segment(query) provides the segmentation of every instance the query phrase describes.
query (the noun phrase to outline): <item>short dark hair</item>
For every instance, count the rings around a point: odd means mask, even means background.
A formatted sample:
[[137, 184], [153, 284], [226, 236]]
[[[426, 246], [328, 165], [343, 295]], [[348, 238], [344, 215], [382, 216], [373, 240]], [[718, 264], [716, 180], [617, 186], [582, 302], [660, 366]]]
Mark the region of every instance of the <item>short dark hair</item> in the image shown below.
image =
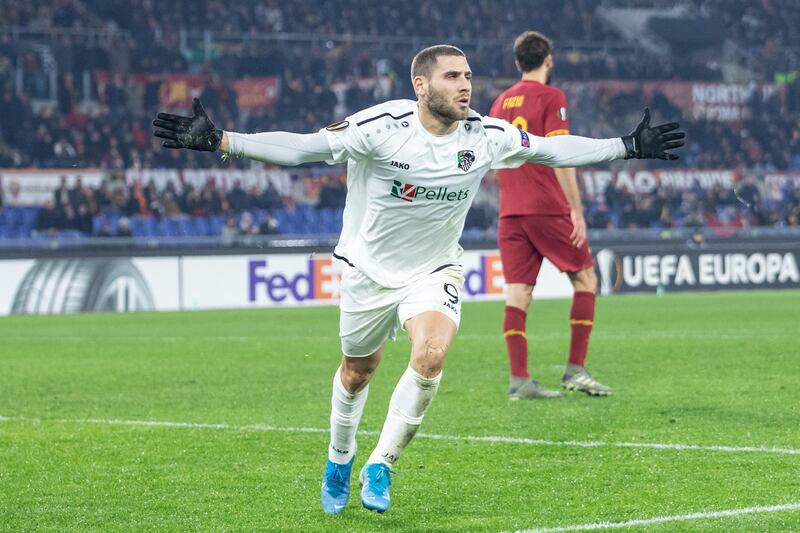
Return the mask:
[[466, 57], [463, 51], [456, 47], [451, 45], [436, 45], [424, 49], [417, 53], [413, 59], [411, 66], [411, 76], [412, 80], [417, 76], [421, 76], [429, 78], [433, 66], [437, 61], [439, 56], [459, 56]]
[[520, 69], [524, 73], [536, 69], [542, 66], [546, 57], [552, 53], [552, 42], [541, 33], [534, 31], [526, 31], [517, 37], [514, 43], [514, 51], [515, 57]]

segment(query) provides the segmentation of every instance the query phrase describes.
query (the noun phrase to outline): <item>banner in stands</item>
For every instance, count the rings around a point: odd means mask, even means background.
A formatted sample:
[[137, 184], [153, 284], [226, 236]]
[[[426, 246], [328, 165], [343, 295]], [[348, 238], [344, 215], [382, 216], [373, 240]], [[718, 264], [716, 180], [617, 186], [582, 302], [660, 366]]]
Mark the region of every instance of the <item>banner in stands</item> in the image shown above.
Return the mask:
[[[165, 108], [191, 108], [192, 97], [200, 97], [211, 80], [207, 75], [147, 73], [122, 74], [98, 70], [95, 74], [95, 80], [101, 102], [106, 102], [111, 91], [124, 92], [127, 87], [139, 87], [144, 94], [149, 90], [147, 86], [157, 88], [159, 105]], [[246, 78], [234, 81], [233, 86], [237, 100], [237, 105], [242, 109], [253, 109], [274, 108], [279, 98], [280, 90], [279, 79], [275, 76]]]
[[578, 99], [578, 95], [584, 94], [588, 91], [601, 91], [611, 95], [623, 93], [643, 93], [648, 101], [658, 101], [658, 95], [663, 96], [671, 104], [696, 120], [713, 121], [738, 121], [751, 117], [760, 111], [754, 107], [767, 100], [776, 93], [786, 89], [774, 84], [753, 82], [743, 83], [662, 81], [654, 82], [609, 80], [605, 81], [563, 83], [563, 87], [572, 101]]
[[172, 182], [179, 193], [187, 185], [191, 185], [200, 190], [208, 180], [212, 180], [221, 189], [229, 191], [237, 180], [245, 190], [255, 187], [259, 190], [265, 190], [269, 184], [275, 187], [278, 193], [283, 196], [291, 195], [292, 189], [291, 173], [285, 168], [276, 167], [272, 168], [226, 169], [184, 169], [180, 170], [172, 169], [129, 169], [125, 171], [126, 182], [130, 184], [136, 181], [146, 184], [152, 179], [159, 190], [165, 188], [168, 182]]
[[781, 201], [787, 193], [789, 193], [800, 190], [800, 172], [772, 172], [765, 175], [763, 181], [766, 191], [767, 199]]
[[[650, 193], [660, 187], [678, 190], [686, 190], [694, 188], [711, 189], [718, 186], [732, 190], [743, 177], [736, 171], [723, 169], [713, 170], [681, 169], [602, 170], [578, 170], [583, 190], [588, 196], [601, 196], [609, 186], [635, 193]], [[252, 187], [261, 191], [271, 184], [281, 196], [291, 196], [293, 189], [292, 174], [286, 168], [268, 168], [230, 169], [129, 169], [115, 173], [124, 177], [128, 186], [138, 180], [145, 185], [152, 180], [160, 191], [171, 181], [179, 193], [189, 183], [199, 190], [210, 179], [221, 189], [229, 190], [237, 180], [246, 191]], [[8, 205], [40, 206], [52, 198], [62, 176], [66, 177], [68, 187], [73, 187], [77, 178], [81, 178], [84, 185], [95, 188], [113, 172], [107, 169], [66, 169], [36, 170], [26, 169], [0, 169], [0, 181], [4, 202]], [[787, 187], [800, 188], [800, 173], [768, 173], [763, 180], [771, 198], [778, 199]]]
[[277, 77], [273, 76], [269, 77], [257, 77], [241, 79], [234, 82], [234, 87], [237, 94], [237, 102], [239, 109], [253, 109], [274, 108], [277, 103], [279, 95], [279, 81]]
[[740, 180], [740, 176], [735, 170], [698, 170], [688, 169], [666, 170], [645, 169], [636, 171], [624, 170], [578, 170], [586, 194], [593, 196], [602, 195], [608, 187], [624, 190], [633, 193], [650, 193], [661, 187], [677, 190], [686, 190], [696, 187], [704, 189], [711, 189], [718, 186], [724, 189], [733, 189]]
[[[207, 180], [213, 180], [218, 187], [228, 191], [238, 179], [245, 191], [255, 186], [261, 192], [271, 184], [281, 196], [289, 196], [292, 192], [292, 183], [291, 174], [286, 168], [270, 168], [236, 169], [128, 169], [115, 174], [124, 177], [127, 186], [138, 180], [145, 185], [152, 180], [159, 190], [163, 190], [168, 182], [172, 182], [178, 192], [182, 191], [184, 186], [190, 184], [200, 190]], [[52, 200], [62, 177], [66, 178], [68, 188], [74, 187], [77, 179], [81, 179], [83, 185], [98, 189], [104, 179], [109, 178], [114, 171], [95, 169], [72, 169], [39, 170], [33, 169], [0, 169], [0, 184], [4, 206], [43, 206], [48, 200]]]
[[[95, 311], [160, 311], [312, 305], [332, 305], [338, 301], [342, 263], [332, 258], [330, 254], [276, 254], [270, 255], [207, 256], [148, 258], [48, 258], [0, 261], [0, 314], [54, 314]], [[505, 288], [499, 255], [496, 250], [466, 251], [463, 257], [465, 280], [462, 296], [464, 300], [503, 299]], [[563, 298], [572, 295], [572, 288], [566, 276], [560, 273], [550, 263], [544, 263], [535, 292], [536, 298]]]
[[54, 192], [59, 186], [61, 178], [65, 177], [68, 188], [73, 188], [79, 178], [83, 185], [95, 188], [99, 187], [106, 172], [95, 169], [74, 169], [22, 170], [10, 170], [0, 169], [0, 185], [2, 189], [2, 196], [4, 205], [23, 206], [43, 206], [49, 201], [54, 201]]
[[752, 251], [746, 251], [734, 245], [723, 248], [715, 247], [713, 251], [701, 248], [690, 248], [672, 253], [651, 253], [644, 246], [636, 250], [607, 247], [598, 250], [595, 256], [595, 262], [600, 284], [600, 294], [606, 295], [618, 293], [680, 291], [730, 290], [780, 288], [800, 288], [800, 245], [785, 246], [765, 244]]

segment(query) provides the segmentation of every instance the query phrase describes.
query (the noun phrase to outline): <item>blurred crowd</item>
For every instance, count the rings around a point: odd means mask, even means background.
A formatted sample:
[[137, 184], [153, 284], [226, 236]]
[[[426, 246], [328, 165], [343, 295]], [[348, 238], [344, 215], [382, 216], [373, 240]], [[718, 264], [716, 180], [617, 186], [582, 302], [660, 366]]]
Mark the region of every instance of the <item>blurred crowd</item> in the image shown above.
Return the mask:
[[[723, 21], [739, 64], [753, 80], [770, 81], [785, 74], [786, 90], [767, 95], [755, 90], [740, 120], [724, 122], [702, 119], [675, 105], [659, 91], [615, 91], [570, 81], [621, 80], [721, 80], [722, 70], [712, 55], [653, 54], [629, 42], [601, 19], [596, 1], [581, 0], [513, 2], [509, 0], [462, 3], [452, 0], [377, 3], [365, 0], [323, 2], [270, 0], [233, 3], [220, 0], [34, 0], [6, 5], [0, 17], [0, 168], [176, 168], [247, 167], [248, 160], [222, 161], [210, 154], [162, 149], [151, 136], [151, 119], [161, 106], [158, 79], [131, 85], [129, 77], [146, 73], [197, 74], [208, 80], [198, 93], [217, 127], [241, 131], [282, 130], [312, 132], [354, 111], [391, 98], [414, 98], [407, 77], [411, 57], [421, 46], [447, 41], [464, 47], [476, 76], [472, 107], [485, 114], [496, 95], [517, 77], [510, 46], [517, 33], [532, 28], [531, 13], [547, 13], [545, 32], [556, 42], [555, 83], [565, 89], [570, 100], [570, 123], [574, 134], [609, 138], [626, 132], [638, 121], [642, 106], [650, 105], [657, 119], [681, 120], [690, 142], [673, 167], [759, 171], [800, 169], [800, 82], [792, 83], [800, 67], [800, 3], [787, 0], [686, 0], [677, 4], [705, 19]], [[652, 198], [612, 193], [588, 206], [593, 227], [710, 224], [715, 220], [742, 220], [742, 224], [792, 223], [790, 200], [759, 215], [737, 203], [729, 205], [739, 216], [702, 207], [722, 198], [663, 192]], [[111, 182], [109, 187], [126, 190], [124, 206], [99, 189], [94, 200], [60, 205], [54, 198], [50, 219], [72, 226], [82, 213], [97, 214], [109, 204], [127, 215], [193, 214], [198, 208], [186, 190], [153, 190], [154, 185], [121, 185]], [[232, 82], [247, 76], [277, 76], [280, 88], [276, 106], [259, 110], [241, 109]], [[243, 212], [242, 205], [226, 205], [232, 192], [205, 187], [192, 193], [206, 200], [201, 210], [222, 214]], [[469, 227], [492, 229], [494, 203], [479, 200], [468, 221]], [[641, 0], [636, 6], [665, 6], [662, 0]], [[97, 72], [108, 72], [108, 83], [98, 84]], [[339, 203], [344, 191], [336, 189], [329, 196]], [[631, 4], [606, 0], [599, 7]]]
[[718, 186], [707, 189], [696, 187], [684, 191], [666, 188], [660, 188], [653, 193], [635, 194], [623, 189], [608, 187], [602, 197], [588, 200], [586, 207], [587, 225], [591, 228], [602, 229], [625, 228], [652, 228], [659, 229], [682, 228], [710, 228], [719, 232], [745, 227], [768, 226], [800, 227], [800, 190], [792, 188], [783, 191], [783, 198], [779, 200], [767, 200], [755, 179], [747, 178], [733, 190]]
[[[177, 72], [188, 70], [197, 59], [214, 61], [215, 71], [245, 70], [247, 74], [281, 74], [285, 68], [304, 69], [323, 59], [329, 77], [364, 76], [369, 54], [339, 46], [346, 36], [368, 37], [392, 43], [379, 53], [393, 48], [403, 54], [387, 59], [399, 61], [404, 73], [409, 59], [405, 45], [417, 46], [438, 42], [469, 43], [483, 41], [480, 57], [474, 57], [478, 70], [494, 77], [514, 74], [513, 62], [504, 57], [510, 46], [494, 49], [494, 41], [507, 41], [538, 23], [555, 42], [584, 42], [622, 44], [624, 40], [601, 19], [598, 8], [630, 2], [580, 0], [548, 1], [481, 0], [467, 3], [451, 0], [431, 0], [376, 2], [360, 0], [317, 2], [310, 0], [288, 2], [269, 0], [232, 3], [221, 0], [174, 0], [166, 3], [152, 0], [33, 0], [9, 5], [0, 14], [0, 26], [29, 28], [43, 31], [56, 29], [103, 32], [105, 37], [86, 41], [77, 34], [60, 36], [57, 53], [64, 70], [77, 71], [115, 66], [114, 70]], [[771, 67], [780, 70], [791, 49], [800, 45], [800, 6], [792, 0], [655, 0], [636, 2], [637, 7], [681, 7], [692, 16], [712, 23], [721, 22], [747, 58], [761, 58], [749, 66], [769, 80]], [[706, 60], [661, 54], [608, 55], [606, 50], [577, 49], [563, 63], [565, 78], [606, 77], [616, 79], [708, 79], [719, 68]], [[314, 57], [286, 41], [269, 41], [269, 45], [256, 37], [275, 33], [316, 36], [333, 41], [325, 54]], [[197, 35], [207, 31], [219, 36], [213, 43], [213, 54], [203, 49], [201, 58], [194, 42], [181, 42], [181, 30]], [[249, 41], [227, 39], [232, 35], [249, 35], [255, 37]]]
[[[78, 168], [205, 168], [232, 165], [242, 167], [249, 165], [246, 161], [221, 162], [216, 156], [188, 151], [165, 150], [152, 138], [150, 121], [158, 108], [158, 91], [140, 107], [139, 100], [126, 93], [118, 79], [110, 84], [106, 92], [109, 104], [97, 113], [82, 113], [76, 107], [76, 98], [62, 98], [56, 108], [41, 108], [38, 113], [27, 97], [16, 95], [8, 82], [0, 90], [0, 105], [5, 110], [0, 116], [0, 167]], [[572, 91], [568, 82], [564, 87], [569, 97], [571, 132], [592, 137], [612, 137], [626, 133], [637, 123], [644, 105], [649, 105], [658, 120], [679, 120], [688, 133], [689, 143], [680, 160], [672, 164], [690, 168], [749, 168], [773, 170], [800, 170], [800, 95], [790, 92], [777, 92], [765, 98], [760, 92], [754, 91], [741, 120], [725, 122], [693, 117], [690, 110], [679, 109], [660, 93], [648, 94], [642, 91], [615, 93], [599, 87]], [[316, 88], [311, 92], [300, 81], [285, 86], [276, 109], [240, 115], [231, 89], [223, 83], [208, 86], [199, 94], [208, 112], [219, 128], [237, 131], [277, 130], [311, 132], [334, 122], [337, 97], [330, 89]], [[505, 85], [485, 84], [475, 90], [473, 108], [485, 112]], [[376, 103], [379, 99], [371, 92], [354, 85], [346, 94], [347, 111], [359, 110], [358, 102]], [[797, 98], [797, 105], [787, 103], [787, 98]], [[70, 95], [66, 88], [59, 94]]]
[[[800, 93], [778, 91], [768, 95], [756, 90], [742, 107], [742, 116], [739, 120], [727, 121], [708, 120], [693, 115], [691, 110], [678, 108], [657, 89], [648, 95], [645, 91], [616, 92], [597, 86], [567, 84], [563, 85], [570, 104], [570, 130], [577, 134], [591, 137], [604, 138], [616, 136], [631, 129], [639, 121], [644, 106], [649, 106], [653, 112], [653, 123], [678, 121], [687, 134], [687, 145], [680, 153], [681, 160], [669, 163], [670, 167], [713, 169], [723, 168], [758, 171], [787, 170], [800, 171]], [[788, 98], [797, 98], [796, 104], [788, 104]]]
[[[191, 184], [177, 184], [170, 179], [159, 188], [153, 179], [144, 184], [139, 179], [127, 183], [121, 175], [111, 173], [96, 187], [88, 186], [78, 177], [70, 187], [65, 177], [61, 178], [60, 184], [38, 212], [35, 228], [39, 232], [52, 234], [64, 230], [77, 230], [86, 235], [117, 236], [129, 235], [129, 225], [126, 221], [136, 217], [156, 219], [186, 217], [221, 217], [226, 220], [226, 227], [249, 234], [276, 234], [280, 232], [279, 223], [271, 214], [282, 210], [293, 212], [299, 205], [319, 210], [342, 210], [346, 194], [345, 175], [309, 177], [292, 187], [292, 194], [281, 194], [273, 182], [269, 182], [263, 187], [252, 186], [245, 188], [237, 178], [228, 189], [209, 177], [199, 188]], [[105, 228], [93, 222], [97, 216], [123, 218], [123, 222], [118, 229]], [[253, 213], [258, 213], [259, 224], [254, 226]], [[0, 194], [0, 213], [3, 208], [3, 198]]]
[[[282, 227], [282, 221], [291, 220], [299, 210], [305, 219], [310, 211], [335, 213], [336, 225], [340, 224], [346, 192], [344, 175], [294, 176], [290, 194], [281, 194], [272, 182], [261, 188], [252, 185], [246, 189], [238, 179], [227, 189], [211, 178], [199, 187], [167, 181], [159, 188], [152, 179], [145, 184], [138, 180], [127, 183], [122, 176], [111, 173], [98, 187], [86, 186], [79, 177], [70, 187], [65, 179], [38, 211], [33, 228], [41, 234], [53, 235], [65, 230], [78, 231], [86, 235], [109, 236], [129, 236], [131, 219], [161, 220], [187, 218], [219, 219], [220, 223], [215, 231], [225, 236], [290, 234], [301, 231], [301, 226]], [[608, 186], [602, 193], [583, 196], [587, 226], [592, 229], [642, 229], [708, 228], [720, 234], [740, 228], [760, 226], [800, 227], [800, 189], [787, 185], [778, 196], [766, 194], [762, 183], [748, 175], [733, 190], [720, 186], [704, 188], [697, 183], [685, 190], [661, 186], [650, 192], [637, 194], [622, 186]], [[498, 178], [491, 172], [484, 180], [466, 219], [465, 229], [468, 235], [491, 238], [496, 234], [498, 207]], [[302, 227], [302, 231], [332, 233], [338, 231], [331, 218], [311, 217], [316, 222]], [[0, 216], [4, 210], [3, 199], [0, 194]], [[109, 220], [120, 220], [111, 226]]]

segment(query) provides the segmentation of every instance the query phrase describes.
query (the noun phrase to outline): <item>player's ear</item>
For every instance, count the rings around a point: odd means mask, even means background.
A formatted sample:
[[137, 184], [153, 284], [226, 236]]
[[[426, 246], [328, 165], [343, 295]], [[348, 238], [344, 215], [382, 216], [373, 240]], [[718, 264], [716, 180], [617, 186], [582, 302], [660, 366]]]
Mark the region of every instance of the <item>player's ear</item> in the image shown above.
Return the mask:
[[412, 79], [412, 85], [414, 89], [415, 93], [418, 97], [423, 95], [427, 93], [427, 80], [424, 76], [418, 75]]

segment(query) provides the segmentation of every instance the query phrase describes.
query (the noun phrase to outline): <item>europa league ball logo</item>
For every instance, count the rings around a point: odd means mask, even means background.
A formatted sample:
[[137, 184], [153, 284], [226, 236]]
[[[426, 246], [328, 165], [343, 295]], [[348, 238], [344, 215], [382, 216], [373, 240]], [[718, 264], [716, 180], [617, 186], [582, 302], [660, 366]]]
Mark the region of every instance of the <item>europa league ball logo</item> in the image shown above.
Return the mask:
[[619, 289], [622, 281], [621, 274], [620, 262], [615, 253], [609, 249], [602, 249], [596, 255], [595, 259], [599, 271], [600, 283], [600, 295], [607, 295], [611, 294]]

